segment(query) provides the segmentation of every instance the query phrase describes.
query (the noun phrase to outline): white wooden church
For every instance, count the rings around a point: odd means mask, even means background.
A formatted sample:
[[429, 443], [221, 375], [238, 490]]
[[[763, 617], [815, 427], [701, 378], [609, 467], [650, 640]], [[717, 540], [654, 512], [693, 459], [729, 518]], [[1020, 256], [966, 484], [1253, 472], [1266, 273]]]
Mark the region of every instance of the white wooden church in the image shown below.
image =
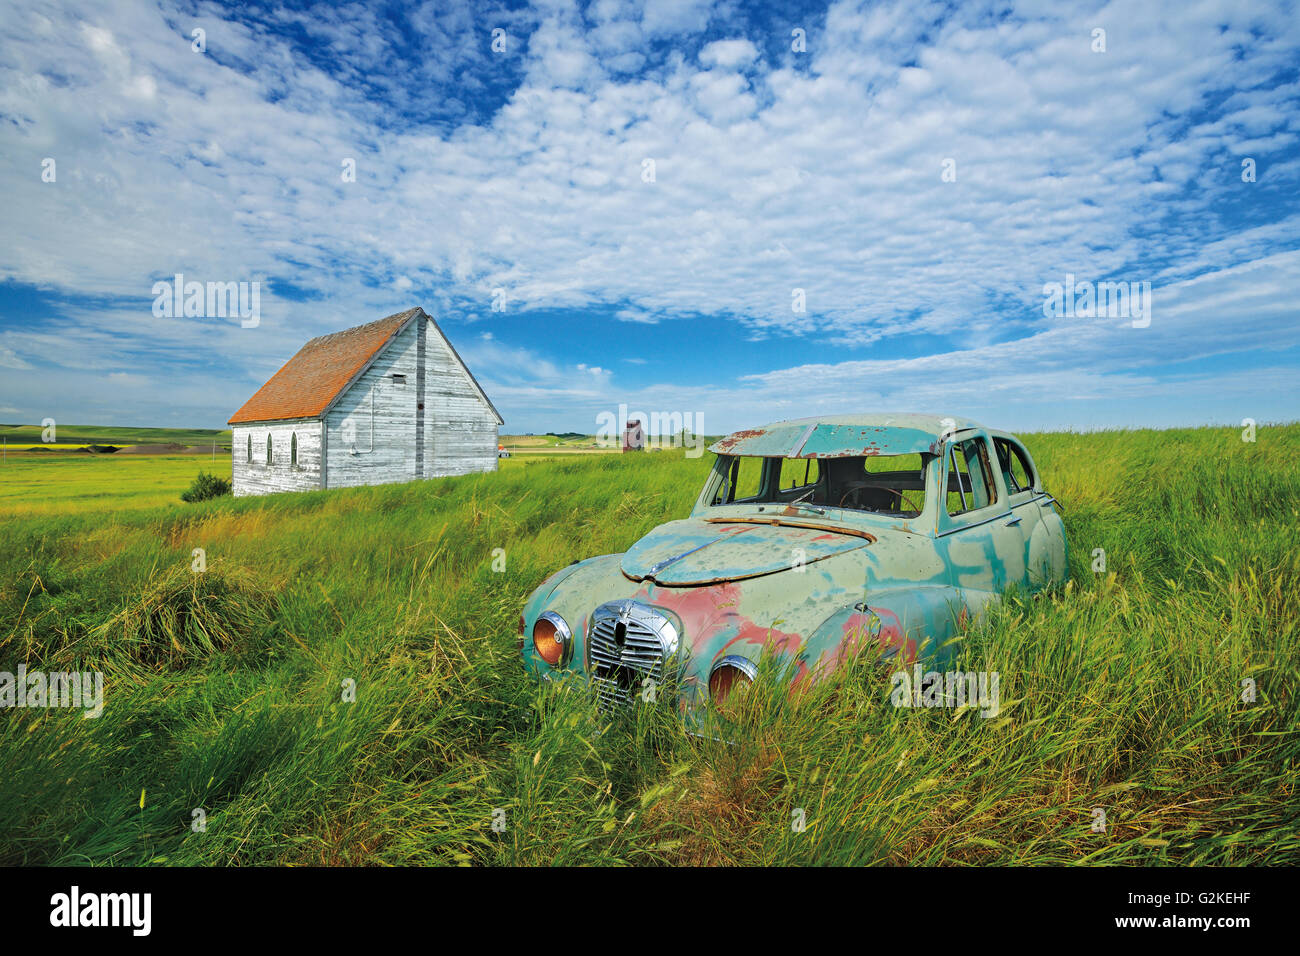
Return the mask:
[[231, 417], [233, 491], [236, 496], [399, 482], [497, 469], [498, 428], [504, 421], [467, 367], [430, 316], [418, 307], [371, 323], [311, 339]]

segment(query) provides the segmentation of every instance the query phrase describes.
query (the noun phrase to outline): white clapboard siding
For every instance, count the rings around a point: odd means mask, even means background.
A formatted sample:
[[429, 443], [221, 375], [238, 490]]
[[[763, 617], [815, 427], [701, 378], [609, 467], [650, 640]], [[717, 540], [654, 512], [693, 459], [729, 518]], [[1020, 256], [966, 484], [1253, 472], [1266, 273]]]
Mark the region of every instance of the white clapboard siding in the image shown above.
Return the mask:
[[[415, 446], [417, 401], [417, 322], [410, 323], [376, 358], [369, 368], [346, 391], [327, 415], [327, 487], [334, 488], [408, 481], [416, 478]], [[405, 384], [394, 384], [393, 373], [405, 374]]]
[[494, 411], [483, 402], [469, 375], [435, 327], [430, 326], [426, 350], [425, 410], [427, 426], [425, 446], [426, 476], [450, 476], [497, 469], [498, 423]]
[[[479, 395], [468, 374], [436, 328], [426, 319], [424, 350], [423, 410], [418, 408], [420, 401], [420, 321], [414, 322], [398, 336], [351, 387], [328, 415], [327, 487], [341, 487], [457, 475], [497, 469], [498, 422], [495, 414]], [[416, 436], [421, 418], [423, 422], [423, 446], [417, 459]], [[405, 375], [405, 384], [395, 384], [393, 374]]]
[[[289, 422], [261, 423], [232, 426], [232, 483], [234, 496], [266, 494], [275, 492], [309, 490], [321, 487], [321, 423], [317, 420], [303, 419]], [[268, 434], [272, 440], [272, 460], [268, 466], [266, 456]], [[292, 464], [292, 446], [294, 435], [297, 439], [297, 467]], [[247, 457], [250, 436], [252, 457]]]

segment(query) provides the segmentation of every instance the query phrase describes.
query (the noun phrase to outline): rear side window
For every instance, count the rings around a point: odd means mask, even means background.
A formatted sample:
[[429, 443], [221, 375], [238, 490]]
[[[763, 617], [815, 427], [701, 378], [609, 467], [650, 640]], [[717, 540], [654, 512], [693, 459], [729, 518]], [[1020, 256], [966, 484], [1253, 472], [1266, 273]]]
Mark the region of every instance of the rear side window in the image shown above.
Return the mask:
[[985, 442], [980, 437], [949, 445], [947, 503], [948, 513], [953, 516], [982, 509], [996, 503], [997, 492]]
[[1018, 445], [1005, 439], [995, 439], [994, 443], [1000, 467], [1010, 494], [1028, 491], [1034, 487], [1034, 474], [1025, 451]]

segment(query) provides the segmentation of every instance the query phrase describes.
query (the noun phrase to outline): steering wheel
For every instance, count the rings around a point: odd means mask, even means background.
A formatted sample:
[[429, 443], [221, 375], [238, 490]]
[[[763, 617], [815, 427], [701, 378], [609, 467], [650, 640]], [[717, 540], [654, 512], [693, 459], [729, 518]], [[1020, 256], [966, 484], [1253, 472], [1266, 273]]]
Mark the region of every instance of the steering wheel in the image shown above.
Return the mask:
[[845, 508], [845, 502], [851, 497], [857, 496], [859, 492], [865, 488], [873, 486], [873, 482], [863, 481], [847, 482], [843, 487], [846, 489], [839, 501], [838, 507]]
[[839, 507], [843, 508], [850, 497], [854, 497], [865, 488], [874, 487], [893, 495], [900, 506], [897, 510], [902, 511], [902, 505], [906, 504], [909, 510], [919, 513], [924, 509], [915, 506], [901, 490], [884, 488], [871, 481], [858, 481], [845, 484], [846, 490], [839, 501]]

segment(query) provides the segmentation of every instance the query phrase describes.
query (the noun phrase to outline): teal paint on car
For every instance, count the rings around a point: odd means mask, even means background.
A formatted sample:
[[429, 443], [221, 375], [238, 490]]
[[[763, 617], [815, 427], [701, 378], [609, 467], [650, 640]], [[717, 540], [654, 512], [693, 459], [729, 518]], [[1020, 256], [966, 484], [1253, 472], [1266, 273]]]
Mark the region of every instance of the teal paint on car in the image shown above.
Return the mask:
[[765, 650], [787, 666], [792, 682], [815, 681], [868, 649], [897, 665], [944, 659], [948, 640], [1011, 586], [1027, 594], [1065, 582], [1067, 568], [1064, 526], [1027, 449], [1013, 436], [961, 419], [911, 415], [868, 415], [783, 422], [730, 435], [710, 446], [717, 458], [689, 516], [660, 525], [622, 553], [591, 558], [557, 571], [532, 593], [523, 610], [523, 663], [529, 671], [547, 680], [568, 673], [584, 675], [608, 707], [628, 703], [648, 687], [671, 687], [686, 708], [712, 699], [711, 684], [719, 689], [751, 678]]

